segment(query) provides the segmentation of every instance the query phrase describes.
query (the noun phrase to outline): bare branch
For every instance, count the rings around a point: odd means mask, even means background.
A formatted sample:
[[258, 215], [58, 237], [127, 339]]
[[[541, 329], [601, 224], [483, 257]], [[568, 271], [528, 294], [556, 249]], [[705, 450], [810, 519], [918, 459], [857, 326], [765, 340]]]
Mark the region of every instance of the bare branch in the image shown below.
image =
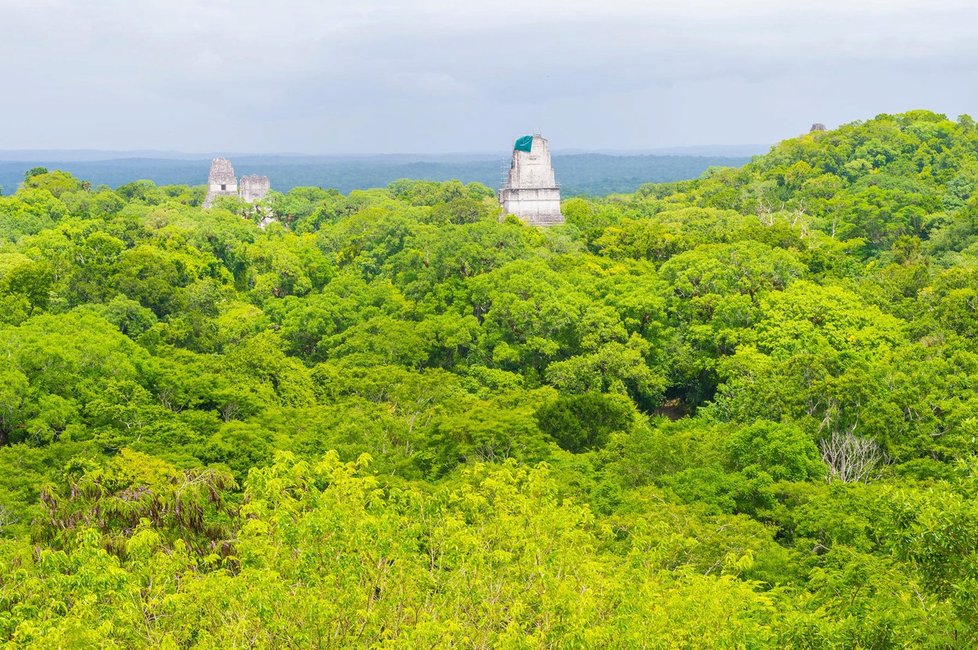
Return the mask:
[[846, 432], [833, 432], [831, 436], [822, 440], [819, 444], [823, 461], [829, 466], [828, 481], [838, 480], [844, 482], [868, 482], [878, 477], [884, 465], [888, 464], [889, 459], [878, 443], [871, 438], [855, 436], [850, 430]]

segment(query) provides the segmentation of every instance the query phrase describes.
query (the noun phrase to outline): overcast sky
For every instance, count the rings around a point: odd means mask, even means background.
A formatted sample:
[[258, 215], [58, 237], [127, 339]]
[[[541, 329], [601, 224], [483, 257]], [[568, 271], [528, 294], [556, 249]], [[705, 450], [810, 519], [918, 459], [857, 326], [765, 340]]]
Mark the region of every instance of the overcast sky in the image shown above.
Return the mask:
[[621, 150], [709, 144], [771, 143], [807, 130], [816, 120], [832, 126], [881, 113], [926, 108], [949, 114], [978, 114], [978, 7], [973, 0], [608, 0], [585, 2], [570, 0], [263, 0], [0, 0], [0, 149], [75, 148], [250, 152], [457, 152], [507, 150], [516, 136], [536, 130], [548, 137], [554, 149]]

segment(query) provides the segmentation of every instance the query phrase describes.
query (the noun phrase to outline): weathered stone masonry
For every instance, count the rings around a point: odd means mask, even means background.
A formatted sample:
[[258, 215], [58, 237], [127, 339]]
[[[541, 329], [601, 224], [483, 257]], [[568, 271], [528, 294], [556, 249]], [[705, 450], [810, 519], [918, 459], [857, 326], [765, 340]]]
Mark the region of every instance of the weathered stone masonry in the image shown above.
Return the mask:
[[219, 157], [212, 160], [208, 180], [208, 190], [203, 205], [206, 209], [211, 207], [215, 199], [220, 196], [237, 196], [250, 203], [260, 200], [267, 194], [270, 188], [269, 178], [265, 176], [251, 175], [242, 177], [239, 184], [231, 162], [225, 158]]
[[514, 148], [511, 165], [507, 178], [499, 192], [499, 201], [505, 213], [515, 215], [530, 225], [543, 226], [555, 225], [565, 223], [561, 213], [560, 194], [553, 169], [547, 140], [539, 135], [534, 135], [528, 152], [520, 145], [527, 139], [522, 137]]

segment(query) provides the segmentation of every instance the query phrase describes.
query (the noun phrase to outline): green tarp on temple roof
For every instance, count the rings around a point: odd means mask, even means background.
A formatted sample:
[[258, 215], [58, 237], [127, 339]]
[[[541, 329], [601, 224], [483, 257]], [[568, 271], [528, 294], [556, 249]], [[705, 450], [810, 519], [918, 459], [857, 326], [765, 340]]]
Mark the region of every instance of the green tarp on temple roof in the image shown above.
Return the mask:
[[533, 137], [532, 135], [526, 135], [517, 139], [514, 146], [514, 150], [517, 151], [530, 152], [532, 147]]

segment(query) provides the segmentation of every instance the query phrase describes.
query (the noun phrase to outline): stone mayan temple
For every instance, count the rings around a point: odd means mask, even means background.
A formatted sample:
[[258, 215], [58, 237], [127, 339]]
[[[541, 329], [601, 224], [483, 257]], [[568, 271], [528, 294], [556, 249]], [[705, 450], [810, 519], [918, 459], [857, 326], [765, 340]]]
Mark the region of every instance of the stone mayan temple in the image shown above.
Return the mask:
[[513, 150], [511, 166], [507, 178], [499, 192], [499, 201], [505, 213], [515, 215], [529, 225], [542, 226], [555, 225], [565, 223], [561, 211], [559, 187], [556, 182], [547, 140], [538, 135], [520, 137], [516, 142]]
[[222, 196], [237, 196], [250, 203], [260, 200], [266, 195], [270, 188], [269, 178], [265, 176], [251, 175], [242, 177], [239, 183], [230, 160], [223, 158], [217, 158], [212, 160], [208, 180], [208, 191], [202, 207], [207, 208], [211, 207], [215, 198]]
[[264, 198], [270, 188], [270, 184], [268, 176], [250, 175], [240, 177], [238, 187], [238, 193], [241, 198], [249, 203], [253, 203]]

